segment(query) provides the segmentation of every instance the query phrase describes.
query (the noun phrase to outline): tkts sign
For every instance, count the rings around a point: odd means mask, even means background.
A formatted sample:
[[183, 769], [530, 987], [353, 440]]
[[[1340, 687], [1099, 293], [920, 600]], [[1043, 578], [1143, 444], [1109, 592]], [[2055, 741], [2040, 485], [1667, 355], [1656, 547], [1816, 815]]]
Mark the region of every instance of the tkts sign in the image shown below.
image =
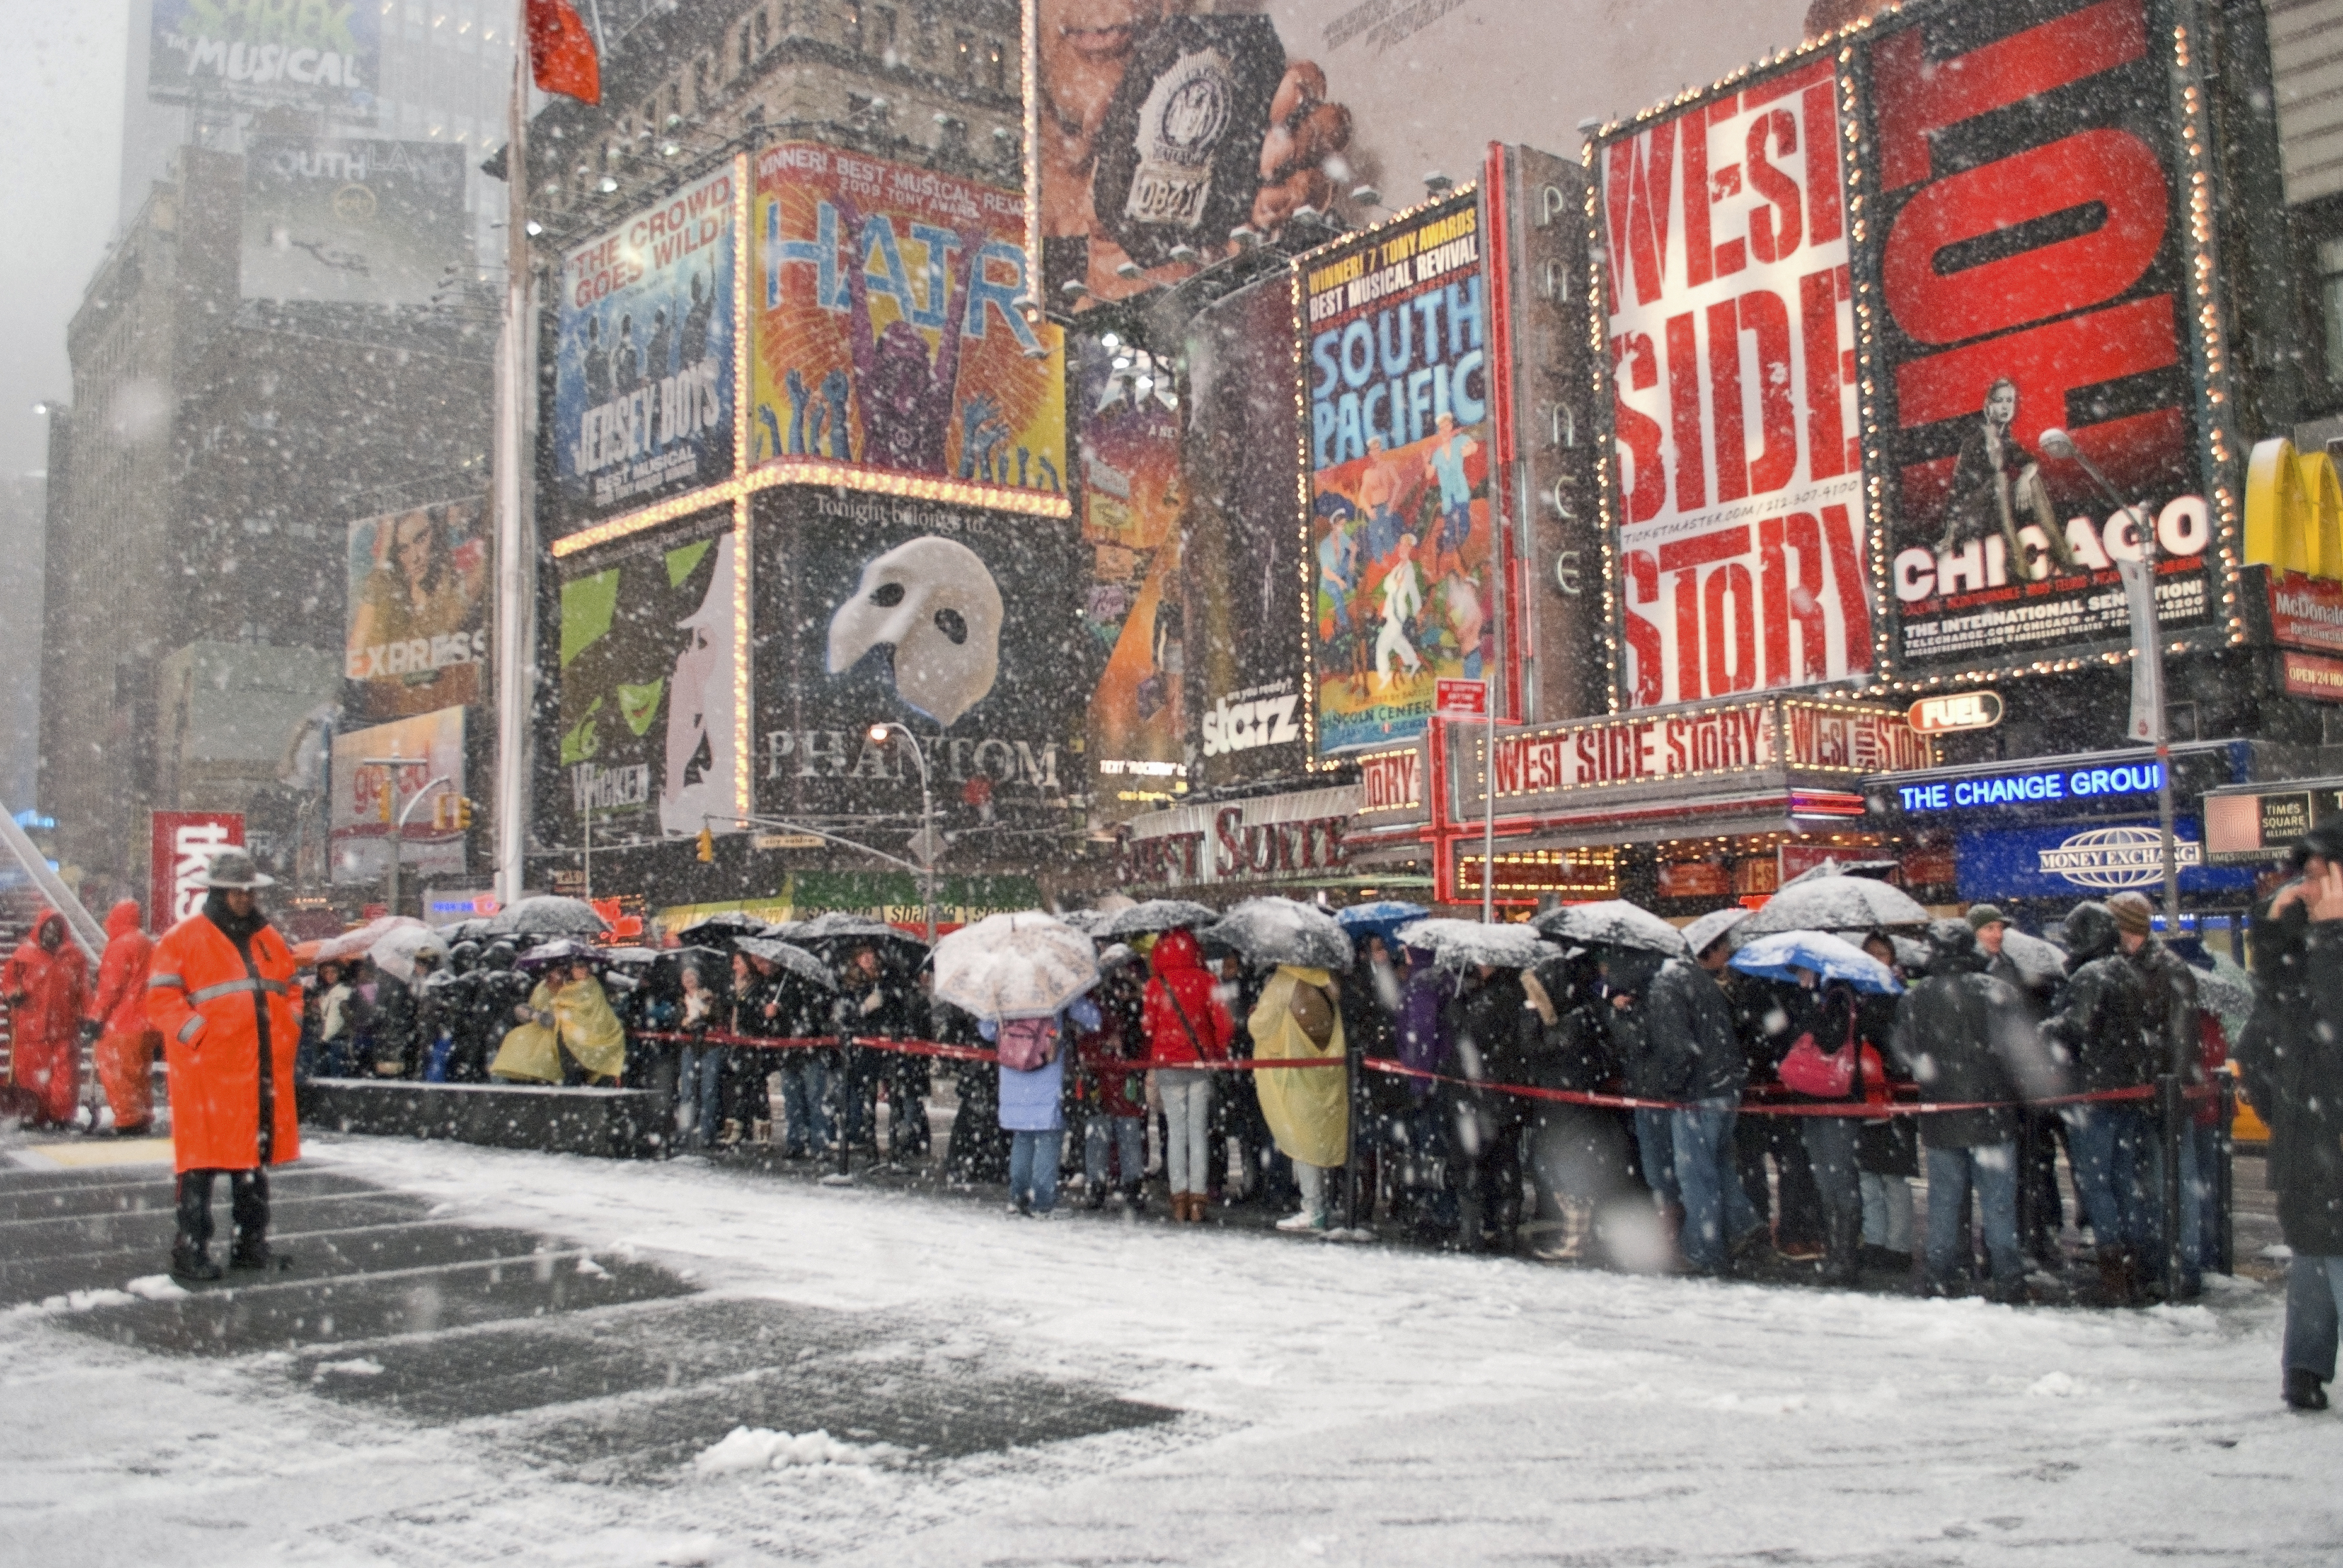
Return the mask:
[[2214, 307], [2192, 292], [2191, 266], [2210, 280], [2213, 191], [2189, 160], [2204, 156], [2187, 27], [2158, 0], [1915, 4], [1781, 65], [1624, 126], [1596, 148], [1601, 314], [1612, 376], [1622, 693], [1635, 707], [1875, 675], [1873, 616], [1892, 616], [1895, 635], [1877, 639], [1900, 669], [1999, 668], [2128, 635], [2115, 563], [2141, 550], [2137, 528], [2099, 498], [2081, 466], [2044, 452], [2042, 432], [2058, 426], [2145, 509], [2160, 553], [2158, 600], [2169, 628], [2212, 620], [2206, 554], [2222, 523], [2205, 477], [2220, 437], [2200, 427], [2195, 382], [2221, 398]]
[[1596, 160], [1607, 337], [1615, 401], [1624, 683], [1632, 706], [1645, 707], [1847, 678], [1871, 670], [1873, 647], [1856, 414], [1847, 215], [1840, 168], [1836, 82], [1827, 55], [1638, 126], [1602, 148]]

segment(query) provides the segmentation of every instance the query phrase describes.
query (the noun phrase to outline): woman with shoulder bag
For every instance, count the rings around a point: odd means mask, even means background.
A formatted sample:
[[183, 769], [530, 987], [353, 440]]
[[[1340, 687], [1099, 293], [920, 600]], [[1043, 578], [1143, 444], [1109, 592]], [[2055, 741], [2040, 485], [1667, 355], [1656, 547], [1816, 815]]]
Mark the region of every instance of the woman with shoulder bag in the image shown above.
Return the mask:
[[1219, 999], [1217, 981], [1203, 966], [1200, 944], [1191, 930], [1176, 928], [1159, 938], [1149, 957], [1152, 975], [1144, 992], [1143, 1016], [1150, 1053], [1166, 1117], [1166, 1164], [1173, 1219], [1195, 1223], [1205, 1219], [1212, 1074], [1208, 1064], [1227, 1060], [1235, 1031], [1234, 1022]]
[[[1868, 1091], [1884, 1087], [1885, 1071], [1876, 1050], [1861, 1036], [1856, 993], [1848, 982], [1835, 980], [1822, 985], [1813, 970], [1795, 970], [1801, 988], [1817, 995], [1809, 1030], [1798, 1039], [1781, 1066], [1781, 1081], [1797, 1101], [1807, 1103], [1862, 1104]], [[1822, 1202], [1825, 1233], [1824, 1284], [1845, 1285], [1855, 1281], [1862, 1225], [1862, 1199], [1857, 1158], [1859, 1120], [1849, 1115], [1801, 1116], [1801, 1135]]]

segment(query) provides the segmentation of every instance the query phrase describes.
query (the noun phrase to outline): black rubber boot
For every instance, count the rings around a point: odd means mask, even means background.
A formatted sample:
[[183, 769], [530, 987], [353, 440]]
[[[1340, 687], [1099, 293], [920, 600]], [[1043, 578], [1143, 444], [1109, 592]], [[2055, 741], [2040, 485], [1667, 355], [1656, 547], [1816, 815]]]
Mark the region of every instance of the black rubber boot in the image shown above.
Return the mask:
[[172, 1252], [169, 1272], [173, 1279], [185, 1282], [209, 1282], [220, 1281], [224, 1274], [219, 1265], [209, 1259], [206, 1249], [189, 1246], [183, 1242], [175, 1246]]
[[2297, 1410], [2309, 1412], [2324, 1411], [2329, 1406], [2323, 1381], [2307, 1369], [2287, 1369], [2284, 1379], [2283, 1395], [2286, 1404]]

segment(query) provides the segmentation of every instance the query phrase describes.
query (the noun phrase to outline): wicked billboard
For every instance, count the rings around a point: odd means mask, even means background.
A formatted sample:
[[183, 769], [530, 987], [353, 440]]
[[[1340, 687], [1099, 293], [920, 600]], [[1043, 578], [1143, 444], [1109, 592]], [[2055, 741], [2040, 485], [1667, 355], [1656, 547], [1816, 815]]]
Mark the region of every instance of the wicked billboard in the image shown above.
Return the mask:
[[783, 142], [757, 154], [755, 185], [758, 270], [752, 294], [755, 346], [754, 459], [821, 458], [883, 470], [1064, 496], [1065, 427], [1058, 332], [1028, 325], [1017, 304], [1028, 292], [1019, 193], [814, 144]]
[[1479, 199], [1468, 192], [1304, 256], [1299, 261], [1305, 354], [1302, 375], [1309, 403], [1311, 631], [1320, 751], [1331, 753], [1405, 740], [1424, 729], [1441, 678], [1480, 678], [1496, 664], [1492, 591], [1496, 583], [1498, 518], [1490, 492], [1490, 377]]
[[[1065, 825], [1066, 797], [1083, 790], [1072, 753], [1097, 663], [1079, 618], [1087, 577], [1073, 522], [825, 488], [777, 487], [756, 496], [752, 614], [756, 709], [751, 773], [758, 814], [791, 822], [860, 824], [849, 833], [894, 853], [921, 827], [921, 759], [940, 828], [960, 834], [1025, 833]], [[873, 740], [878, 725], [900, 725], [920, 747], [915, 759], [898, 730]], [[1013, 836], [1003, 849], [1029, 855], [1035, 840]]]
[[725, 505], [599, 552], [571, 567], [559, 589], [560, 710], [558, 749], [565, 846], [581, 843], [588, 819], [597, 840], [645, 839], [699, 832], [706, 817], [735, 814], [738, 753], [734, 677], [738, 627], [733, 508]]
[[740, 164], [735, 159], [676, 190], [656, 206], [568, 253], [562, 265], [556, 347], [554, 464], [568, 513], [577, 520], [634, 508], [664, 495], [723, 479], [733, 472], [735, 212]]

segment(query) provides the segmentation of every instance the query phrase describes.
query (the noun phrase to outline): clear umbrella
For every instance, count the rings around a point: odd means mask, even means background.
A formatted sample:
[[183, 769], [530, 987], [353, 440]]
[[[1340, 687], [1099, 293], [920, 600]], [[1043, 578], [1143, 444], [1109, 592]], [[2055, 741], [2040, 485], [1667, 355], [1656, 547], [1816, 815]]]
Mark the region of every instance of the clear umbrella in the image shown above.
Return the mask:
[[604, 920], [586, 900], [558, 895], [539, 895], [519, 900], [493, 917], [487, 929], [493, 935], [597, 937], [609, 929]]
[[839, 984], [832, 968], [816, 954], [801, 947], [774, 939], [742, 937], [735, 940], [734, 944], [740, 952], [771, 962], [793, 974], [830, 990], [839, 990]]
[[1559, 953], [1554, 944], [1541, 940], [1533, 927], [1523, 924], [1489, 924], [1453, 919], [1428, 919], [1402, 928], [1397, 938], [1405, 947], [1432, 951], [1437, 968], [1462, 969], [1483, 966], [1503, 969], [1527, 970]]
[[1259, 897], [1236, 903], [1207, 933], [1242, 955], [1250, 962], [1263, 966], [1291, 965], [1342, 971], [1353, 959], [1350, 940], [1333, 916], [1302, 900], [1279, 897]]
[[1099, 970], [1091, 940], [1052, 916], [1037, 910], [992, 915], [942, 938], [934, 950], [934, 997], [983, 1020], [1047, 1017], [1055, 1013], [1098, 983]]
[[1614, 900], [1561, 907], [1538, 916], [1534, 923], [1538, 931], [1557, 940], [1589, 946], [1601, 945], [1678, 955], [1687, 951], [1684, 933], [1657, 916], [1627, 900]]
[[417, 959], [427, 953], [441, 964], [447, 963], [450, 951], [439, 933], [417, 923], [398, 927], [385, 933], [367, 951], [367, 958], [379, 969], [408, 985], [415, 983]]
[[1214, 923], [1219, 918], [1217, 910], [1192, 900], [1161, 899], [1148, 900], [1121, 910], [1111, 919], [1102, 934], [1117, 939], [1183, 928], [1199, 928]]
[[1773, 932], [1802, 930], [1859, 933], [1880, 928], [1925, 926], [1932, 918], [1928, 910], [1899, 888], [1870, 877], [1845, 873], [1832, 863], [1795, 879], [1770, 899], [1739, 930], [1744, 940]]
[[334, 937], [326, 938], [296, 950], [296, 958], [305, 962], [346, 961], [367, 955], [374, 946], [390, 933], [403, 929], [426, 930], [425, 923], [410, 916], [384, 916]]

